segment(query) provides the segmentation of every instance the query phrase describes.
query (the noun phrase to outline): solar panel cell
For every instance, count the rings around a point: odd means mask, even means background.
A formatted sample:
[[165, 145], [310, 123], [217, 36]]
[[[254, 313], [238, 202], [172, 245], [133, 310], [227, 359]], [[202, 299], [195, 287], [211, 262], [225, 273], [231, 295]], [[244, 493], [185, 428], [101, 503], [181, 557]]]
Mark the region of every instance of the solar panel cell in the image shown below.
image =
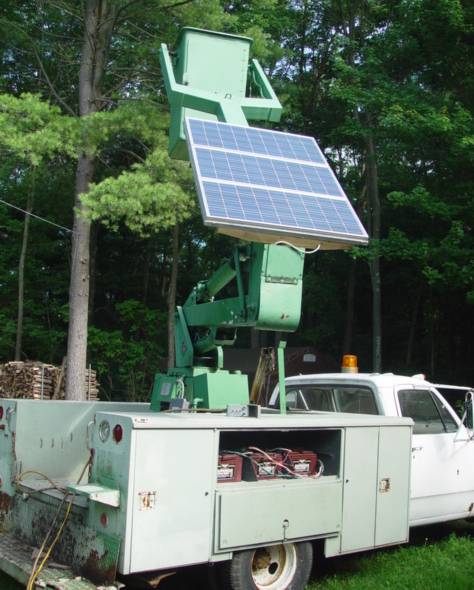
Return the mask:
[[211, 182], [204, 182], [204, 187], [208, 197], [207, 201], [209, 216], [220, 218], [225, 222], [231, 219], [242, 222], [251, 221], [257, 221], [271, 225], [276, 229], [287, 227], [298, 228], [304, 231], [315, 229], [328, 232], [340, 231], [346, 233], [355, 233], [359, 231], [359, 224], [355, 222], [354, 218], [348, 204], [343, 201], [336, 201], [323, 197], [314, 197], [292, 193], [284, 193], [263, 189]]
[[314, 140], [308, 137], [195, 119], [186, 119], [187, 135], [205, 222], [223, 227], [233, 227], [285, 236], [300, 236], [344, 243], [366, 243], [367, 235], [358, 218]]
[[243, 127], [196, 119], [189, 119], [189, 126], [192, 137], [193, 144], [203, 146], [215, 147], [242, 152], [247, 152], [257, 154], [325, 164], [325, 159], [313, 138], [249, 127]]
[[199, 148], [195, 148], [200, 167], [200, 172], [203, 177], [251, 184], [255, 186], [269, 186], [277, 188], [331, 195], [341, 195], [342, 192], [331, 172], [327, 168], [289, 161], [285, 161], [221, 151]]

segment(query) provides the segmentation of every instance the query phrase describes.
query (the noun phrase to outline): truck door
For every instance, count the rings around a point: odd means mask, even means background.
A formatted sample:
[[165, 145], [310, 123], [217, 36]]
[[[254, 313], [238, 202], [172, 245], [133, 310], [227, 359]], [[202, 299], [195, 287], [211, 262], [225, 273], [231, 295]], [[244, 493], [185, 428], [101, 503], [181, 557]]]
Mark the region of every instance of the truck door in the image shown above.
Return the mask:
[[474, 443], [470, 441], [453, 410], [435, 389], [412, 386], [402, 386], [396, 393], [397, 401], [402, 416], [411, 417], [414, 421], [412, 452], [410, 522], [411, 526], [450, 520], [470, 516], [474, 499], [474, 471], [472, 467], [474, 456]]

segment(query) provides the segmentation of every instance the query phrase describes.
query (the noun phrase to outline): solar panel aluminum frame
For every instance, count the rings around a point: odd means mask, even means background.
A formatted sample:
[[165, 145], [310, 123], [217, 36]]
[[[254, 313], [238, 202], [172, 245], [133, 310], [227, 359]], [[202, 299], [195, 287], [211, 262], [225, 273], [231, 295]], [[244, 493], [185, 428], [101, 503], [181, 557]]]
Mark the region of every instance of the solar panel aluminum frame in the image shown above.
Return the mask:
[[[313, 160], [298, 160], [293, 158], [265, 155], [259, 153], [200, 144], [194, 142], [191, 127], [191, 121], [202, 121], [188, 116], [185, 120], [185, 130], [188, 147], [204, 224], [216, 228], [218, 232], [249, 241], [272, 243], [282, 240], [291, 241], [294, 245], [302, 247], [314, 247], [318, 246], [322, 249], [343, 249], [355, 245], [363, 245], [368, 243], [368, 236], [332, 169], [314, 139], [306, 136], [306, 138], [313, 141], [317, 151], [322, 157], [324, 163], [318, 163]], [[307, 195], [334, 201], [340, 200], [348, 204], [361, 231], [360, 235], [343, 233], [328, 230], [299, 228], [266, 222], [234, 218], [228, 219], [210, 214], [203, 182], [210, 182], [220, 185], [225, 184], [298, 195]], [[302, 165], [310, 165], [328, 170], [342, 196], [326, 195], [319, 193], [307, 193], [300, 191], [250, 183], [243, 183], [214, 178], [203, 177], [200, 171], [196, 149], [201, 148], [223, 153], [233, 153], [255, 157], [296, 163]], [[257, 128], [259, 132], [277, 133], [294, 137], [294, 134]], [[232, 124], [231, 127], [248, 127]]]

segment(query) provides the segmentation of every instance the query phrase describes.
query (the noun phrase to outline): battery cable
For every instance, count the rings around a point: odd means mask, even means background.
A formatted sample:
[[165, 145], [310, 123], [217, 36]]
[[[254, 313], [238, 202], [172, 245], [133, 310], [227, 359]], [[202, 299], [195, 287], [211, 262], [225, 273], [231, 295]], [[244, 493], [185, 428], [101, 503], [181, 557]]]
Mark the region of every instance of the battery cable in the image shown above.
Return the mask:
[[318, 244], [318, 245], [315, 249], [311, 250], [306, 250], [305, 248], [301, 248], [287, 241], [283, 240], [278, 240], [280, 241], [275, 242], [275, 245], [286, 245], [301, 253], [308, 255], [314, 254], [315, 253], [319, 251], [321, 247], [321, 244]]

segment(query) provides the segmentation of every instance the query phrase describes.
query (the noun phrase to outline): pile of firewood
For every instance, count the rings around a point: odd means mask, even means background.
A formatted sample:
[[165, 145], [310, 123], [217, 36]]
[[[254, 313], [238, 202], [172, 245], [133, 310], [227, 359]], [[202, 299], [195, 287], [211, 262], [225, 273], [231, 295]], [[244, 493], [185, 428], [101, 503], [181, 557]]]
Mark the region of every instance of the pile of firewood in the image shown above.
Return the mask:
[[[52, 399], [65, 399], [65, 363], [61, 367], [34, 361], [12, 361], [0, 365], [0, 398]], [[95, 370], [87, 369], [84, 387], [86, 399], [91, 400], [98, 400], [98, 384]]]

